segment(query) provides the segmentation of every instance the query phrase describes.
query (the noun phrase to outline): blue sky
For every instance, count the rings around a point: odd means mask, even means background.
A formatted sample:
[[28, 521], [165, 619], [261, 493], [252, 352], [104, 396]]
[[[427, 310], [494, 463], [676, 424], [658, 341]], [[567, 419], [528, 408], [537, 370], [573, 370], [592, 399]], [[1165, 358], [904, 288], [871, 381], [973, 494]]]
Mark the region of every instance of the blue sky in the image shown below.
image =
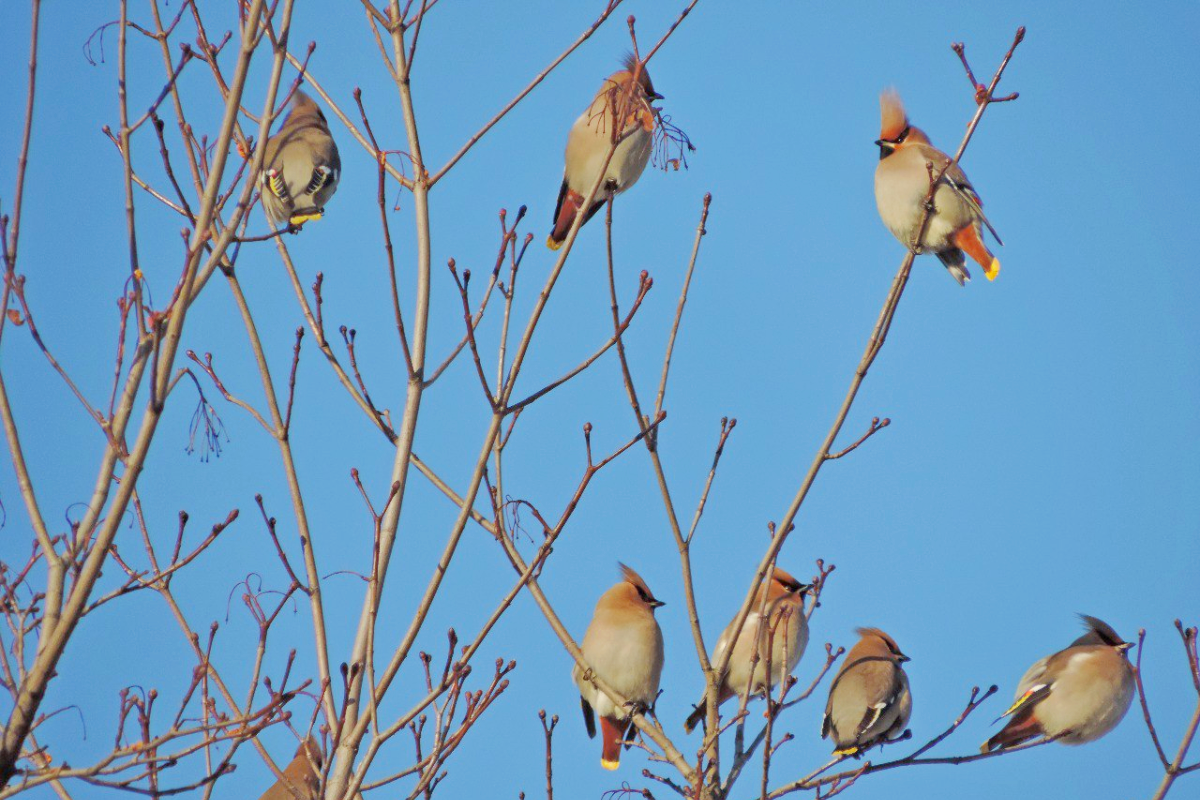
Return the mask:
[[[656, 283], [626, 340], [642, 397], [655, 386], [704, 191], [715, 198], [671, 374], [660, 449], [681, 516], [691, 518], [723, 416], [737, 418], [693, 551], [705, 634], [711, 644], [737, 606], [766, 544], [766, 522], [781, 517], [839, 404], [904, 250], [879, 223], [872, 194], [880, 89], [897, 86], [915, 122], [946, 150], [958, 143], [974, 104], [950, 43], [964, 40], [976, 73], [989, 75], [1021, 23], [1029, 30], [1000, 87], [1022, 99], [990, 109], [963, 162], [1004, 241], [1000, 279], [959, 287], [932, 258], [919, 258], [890, 338], [846, 423], [846, 443], [880, 415], [894, 423], [860, 450], [823, 470], [779, 559], [794, 574], [811, 575], [816, 557], [836, 564], [798, 677], [807, 686], [825, 641], [850, 646], [856, 625], [884, 627], [911, 657], [915, 742], [928, 740], [955, 718], [973, 685], [999, 684], [1002, 691], [934, 754], [974, 753], [1027, 665], [1077, 636], [1076, 611], [1103, 617], [1128, 639], [1147, 628], [1146, 675], [1160, 730], [1173, 747], [1194, 701], [1172, 619], [1198, 623], [1200, 360], [1199, 280], [1187, 246], [1195, 225], [1200, 9], [1180, 2], [1156, 16], [1128, 3], [1078, 9], [1051, 3], [880, 5], [776, 3], [734, 8], [703, 1], [651, 64], [667, 110], [698, 146], [686, 172], [649, 171], [616, 205], [617, 284], [627, 305], [643, 268]], [[89, 66], [81, 49], [92, 29], [116, 16], [116, 5], [45, 4], [37, 114], [19, 262], [43, 336], [92, 400], [108, 397], [117, 324], [114, 302], [128, 270], [119, 157], [100, 127], [117, 126], [115, 31], [106, 36], [107, 62]], [[541, 245], [553, 213], [566, 130], [629, 45], [623, 16], [636, 13], [642, 44], [654, 42], [681, 4], [632, 1], [482, 142], [433, 193], [433, 362], [462, 336], [460, 301], [443, 266], [448, 257], [484, 276], [495, 255], [498, 209], [527, 205], [535, 241], [523, 268], [517, 319], [523, 322], [553, 259]], [[185, 453], [194, 392], [183, 387], [168, 409], [140, 485], [155, 538], [171, 541], [180, 508], [189, 512], [195, 539], [235, 507], [242, 517], [195, 569], [175, 583], [198, 631], [221, 622], [215, 659], [229, 682], [243, 688], [256, 636], [234, 584], [252, 572], [275, 588], [286, 584], [253, 503], [258, 492], [298, 553], [282, 469], [270, 439], [239, 409], [218, 403], [230, 437], [219, 460]], [[641, 788], [645, 756], [631, 752], [620, 773], [605, 773], [579, 719], [569, 659], [531, 601], [522, 596], [477, 657], [478, 683], [495, 657], [518, 661], [510, 687], [457, 752], [439, 794], [451, 797], [538, 797], [543, 786], [538, 708], [559, 714], [554, 780], [562, 797], [596, 797], [624, 781]], [[657, 712], [687, 754], [700, 742], [682, 737], [682, 720], [701, 690], [681, 592], [678, 562], [646, 454], [635, 447], [596, 478], [552, 557], [541, 584], [578, 638], [621, 559], [640, 571], [659, 597], [668, 657]], [[438, 166], [590, 23], [599, 3], [440, 3], [423, 29], [413, 88], [427, 161]], [[372, 530], [348, 471], [356, 467], [375, 499], [385, 494], [393, 452], [352, 403], [306, 337], [292, 435], [325, 584], [333, 663], [346, 658], [358, 613]], [[372, 159], [335, 123], [345, 174], [325, 219], [288, 241], [305, 281], [324, 270], [327, 326], [352, 326], [371, 395], [399, 414], [405, 382], [386, 295]], [[147, 594], [115, 602], [79, 627], [47, 706], [78, 705], [87, 723], [68, 713], [45, 725], [42, 739], [77, 763], [98, 756], [110, 743], [119, 688], [134, 683], [177, 697], [192, 669], [184, 641], [161, 602]], [[1136, 708], [1106, 740], [1081, 748], [1053, 746], [965, 767], [919, 767], [870, 776], [851, 790], [857, 798], [1147, 796], [1162, 775]], [[590, 420], [597, 452], [612, 450], [635, 433], [614, 353], [522, 416], [505, 462], [507, 491], [557, 516], [584, 469], [581, 426]], [[21, 329], [7, 330], [4, 369], [43, 506], [58, 531], [89, 492], [103, 440]], [[577, 363], [612, 333], [598, 220], [583, 231], [539, 330], [516, 394], [533, 390]], [[349, 110], [357, 86], [386, 147], [404, 146], [397, 100], [357, 7], [329, 15], [324, 4], [298, 3], [293, 42], [319, 41], [311, 70]], [[462, 359], [426, 394], [415, 448], [454, 487], [465, 487], [488, 417], [470, 363]], [[386, 594], [380, 646], [399, 640], [456, 509], [414, 475]], [[476, 527], [469, 530], [418, 646], [442, 654], [447, 626], [470, 638], [514, 579], [498, 547]], [[262, 392], [228, 288], [216, 279], [190, 314], [183, 347], [213, 354], [225, 384], [259, 406]], [[238, 267], [277, 378], [286, 375], [300, 313], [272, 246], [245, 248]], [[21, 123], [29, 9], [14, 8], [2, 33], [0, 200], [8, 211]], [[179, 218], [138, 194], [141, 260], [158, 303], [168, 296], [180, 264]], [[826, 760], [830, 746], [817, 737], [825, 689], [783, 719], [797, 737], [776, 758], [775, 777], [799, 776]], [[28, 524], [8, 458], [0, 469], [4, 561], [25, 558]], [[279, 619], [267, 657], [273, 674], [296, 647], [299, 672], [313, 672], [306, 607]], [[143, 109], [163, 86], [153, 45], [132, 37], [131, 108]], [[201, 63], [184, 72], [197, 128], [214, 135], [218, 95]], [[268, 779], [248, 749], [216, 796], [253, 797]], [[412, 203], [402, 195], [391, 225], [404, 281], [413, 275]], [[422, 683], [413, 660], [383, 711], [407, 710]], [[135, 141], [135, 164], [160, 179], [152, 133]], [[248, 106], [262, 105], [267, 60], [252, 69]], [[380, 758], [397, 768], [410, 762], [411, 744], [398, 738]], [[279, 730], [263, 738], [285, 761], [295, 744]], [[480, 328], [486, 352], [494, 353], [498, 316]], [[140, 549], [132, 527], [117, 538], [123, 554]], [[214, 32], [230, 24], [210, 9]]]

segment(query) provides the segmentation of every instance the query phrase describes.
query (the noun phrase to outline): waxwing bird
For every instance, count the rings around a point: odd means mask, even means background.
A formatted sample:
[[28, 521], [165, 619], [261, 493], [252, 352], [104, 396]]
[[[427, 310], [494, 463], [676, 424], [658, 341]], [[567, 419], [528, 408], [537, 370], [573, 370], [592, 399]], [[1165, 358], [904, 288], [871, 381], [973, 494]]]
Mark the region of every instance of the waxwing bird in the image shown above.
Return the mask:
[[[565, 239], [588, 194], [598, 178], [610, 150], [616, 141], [618, 145], [604, 174], [604, 180], [593, 202], [584, 212], [583, 225], [612, 197], [625, 191], [639, 179], [651, 156], [656, 114], [650, 103], [663, 97], [655, 91], [648, 73], [643, 65], [634, 83], [636, 61], [631, 54], [625, 61], [624, 68], [607, 78], [587, 108], [575, 122], [569, 133], [565, 155], [565, 169], [547, 245], [556, 251]], [[619, 131], [614, 119], [622, 120]]]
[[301, 743], [293, 759], [282, 772], [286, 781], [281, 780], [276, 782], [261, 796], [259, 800], [296, 800], [301, 797], [305, 800], [316, 800], [320, 784], [320, 771], [323, 759], [316, 739], [310, 736]]
[[[595, 674], [634, 706], [644, 709], [653, 705], [657, 695], [664, 658], [662, 634], [653, 611], [665, 604], [655, 598], [643, 579], [632, 569], [620, 563], [622, 580], [604, 593], [599, 600], [581, 646], [584, 658]], [[594, 713], [600, 716], [603, 743], [601, 765], [608, 770], [618, 769], [622, 743], [632, 740], [635, 729], [630, 720], [630, 707], [617, 705], [586, 678], [584, 673], [577, 664], [572, 674], [581, 696], [582, 713], [589, 737], [595, 737]]]
[[340, 158], [323, 112], [309, 96], [301, 91], [295, 91], [291, 110], [276, 134], [267, 141], [261, 178], [261, 197], [267, 216], [276, 227], [290, 223], [298, 226], [307, 221], [320, 218], [324, 212], [324, 207], [336, 190], [340, 175]]
[[900, 649], [892, 637], [877, 628], [857, 628], [860, 640], [849, 652], [833, 682], [822, 721], [821, 737], [833, 737], [835, 755], [858, 755], [876, 744], [897, 738], [903, 733], [911, 715], [911, 697], [908, 680], [902, 664], [910, 660]]
[[[726, 677], [718, 689], [718, 704], [745, 694], [765, 694], [791, 674], [803, 655], [809, 636], [807, 619], [804, 613], [804, 596], [812, 587], [801, 583], [777, 566], [769, 579], [762, 583], [740, 633], [735, 637], [734, 624], [736, 620], [731, 621], [716, 643], [711, 659], [715, 663], [734, 642]], [[691, 732], [707, 713], [707, 698], [703, 696], [685, 723], [685, 730]], [[752, 663], [757, 655], [757, 662], [751, 671]], [[769, 621], [767, 625], [761, 624], [764, 618]], [[768, 659], [770, 663], [770, 672], [768, 677]]]
[[[875, 177], [875, 193], [878, 210], [884, 224], [903, 245], [912, 248], [925, 211], [925, 201], [929, 191], [931, 176], [927, 164], [932, 163], [935, 176], [947, 164], [949, 157], [931, 145], [929, 138], [922, 130], [910, 124], [899, 96], [893, 89], [881, 94], [881, 138], [874, 143], [880, 148], [880, 158]], [[934, 252], [961, 286], [971, 278], [964, 259], [967, 254], [982, 266], [988, 280], [994, 280], [1000, 269], [999, 261], [984, 244], [981, 226], [986, 226], [1000, 244], [1000, 239], [983, 213], [980, 197], [956, 162], [948, 168], [940, 180], [933, 198], [934, 207], [917, 252]]]
[[1076, 745], [1097, 740], [1116, 727], [1130, 707], [1135, 691], [1134, 672], [1126, 653], [1134, 645], [1124, 641], [1109, 625], [1094, 617], [1079, 615], [1088, 631], [1065, 649], [1039, 660], [1030, 667], [1017, 686], [1014, 702], [1001, 717], [1013, 717], [1002, 730], [981, 746], [981, 752], [1010, 747], [1041, 735], [1052, 737], [1065, 744]]

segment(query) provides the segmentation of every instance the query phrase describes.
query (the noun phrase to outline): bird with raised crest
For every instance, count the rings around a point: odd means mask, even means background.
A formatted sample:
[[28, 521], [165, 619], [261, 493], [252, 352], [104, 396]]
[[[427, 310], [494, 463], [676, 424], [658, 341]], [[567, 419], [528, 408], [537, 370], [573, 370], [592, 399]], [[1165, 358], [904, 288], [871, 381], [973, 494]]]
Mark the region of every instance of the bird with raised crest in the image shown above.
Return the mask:
[[860, 639], [850, 650], [832, 683], [821, 727], [821, 738], [832, 738], [837, 756], [858, 755], [878, 744], [896, 739], [903, 735], [911, 715], [912, 703], [908, 679], [902, 665], [910, 660], [901, 650], [893, 638], [878, 628], [857, 628]]
[[[881, 94], [881, 135], [874, 143], [879, 147], [880, 157], [875, 176], [875, 193], [879, 214], [887, 229], [905, 246], [918, 252], [933, 252], [961, 286], [971, 278], [965, 262], [967, 255], [980, 264], [988, 280], [995, 280], [1001, 264], [984, 243], [982, 230], [985, 225], [1000, 244], [1000, 238], [984, 215], [980, 198], [960, 166], [932, 145], [927, 135], [918, 127], [911, 125], [899, 96], [893, 89]], [[926, 213], [926, 202], [933, 178], [940, 174], [920, 243], [915, 240]]]
[[[740, 633], [735, 637], [733, 629], [736, 619], [730, 622], [717, 641], [710, 661], [715, 664], [732, 644], [733, 651], [730, 657], [725, 678], [718, 689], [718, 705], [733, 697], [739, 697], [745, 694], [760, 695], [770, 691], [791, 674], [802, 657], [809, 638], [808, 622], [804, 612], [804, 599], [811, 586], [799, 582], [784, 570], [776, 567], [769, 578], [761, 584]], [[707, 715], [707, 698], [703, 696], [685, 722], [685, 730], [691, 732]]]
[[613, 771], [619, 767], [622, 744], [632, 740], [635, 730], [630, 717], [631, 711], [648, 709], [654, 704], [658, 691], [664, 658], [663, 636], [653, 612], [665, 604], [655, 597], [641, 576], [624, 564], [619, 564], [622, 580], [605, 592], [600, 598], [581, 644], [582, 653], [591, 671], [626, 700], [631, 705], [618, 705], [607, 695], [594, 686], [586, 673], [576, 663], [571, 674], [579, 690], [584, 723], [590, 738], [596, 734], [595, 715], [600, 717], [602, 737], [602, 767]]
[[1027, 671], [1017, 686], [1013, 703], [1000, 718], [1011, 717], [1005, 727], [981, 746], [981, 753], [1011, 747], [1039, 736], [1046, 736], [1065, 744], [1076, 745], [1097, 740], [1115, 728], [1129, 709], [1135, 692], [1134, 670], [1127, 657], [1127, 652], [1133, 645], [1123, 640], [1110, 625], [1095, 617], [1080, 615], [1087, 631], [1067, 648], [1038, 660]]
[[[651, 103], [662, 98], [655, 90], [646, 68], [631, 55], [625, 60], [623, 69], [609, 76], [569, 132], [565, 155], [565, 169], [547, 245], [556, 251], [565, 240], [578, 214], [583, 213], [581, 226], [595, 215], [608, 199], [625, 191], [637, 182], [649, 161], [652, 150], [657, 114]], [[593, 186], [600, 177], [602, 168], [604, 178], [591, 204], [584, 210], [583, 205]], [[615, 144], [615, 148], [605, 170], [605, 161]]]

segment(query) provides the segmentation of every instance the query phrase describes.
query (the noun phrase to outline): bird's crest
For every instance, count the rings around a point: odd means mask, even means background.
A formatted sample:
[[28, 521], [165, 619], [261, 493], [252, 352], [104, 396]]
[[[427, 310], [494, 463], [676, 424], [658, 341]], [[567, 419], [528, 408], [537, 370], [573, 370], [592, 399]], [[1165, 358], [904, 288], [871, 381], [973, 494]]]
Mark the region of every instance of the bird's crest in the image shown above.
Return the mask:
[[299, 109], [316, 108], [317, 104], [308, 94], [301, 90], [297, 89], [293, 95], [291, 102], [292, 110]]
[[899, 647], [893, 638], [888, 634], [880, 629], [872, 627], [859, 627], [854, 631], [864, 638], [870, 636], [876, 637], [884, 641], [891, 651], [898, 654], [901, 652]]
[[788, 591], [792, 593], [804, 591], [811, 588], [795, 579], [792, 575], [779, 567], [775, 567], [772, 576], [772, 580], [776, 581]]
[[880, 98], [881, 120], [881, 139], [887, 141], [895, 141], [908, 126], [908, 119], [903, 104], [897, 91], [893, 87], [882, 92]]
[[637, 589], [639, 595], [648, 602], [653, 600], [654, 596], [648, 586], [639, 574], [631, 568], [622, 563], [617, 562], [623, 579]]
[[1103, 644], [1113, 647], [1117, 647], [1125, 643], [1123, 639], [1110, 625], [1095, 617], [1083, 614], [1078, 614], [1087, 632], [1073, 643], [1073, 645], [1088, 644]]
[[658, 608], [667, 604], [658, 599], [642, 579], [642, 577], [628, 567], [618, 561], [617, 566], [620, 566], [620, 577], [624, 578], [626, 582], [637, 591], [637, 597], [651, 609]]
[[[642, 65], [639, 75], [639, 84], [647, 97], [656, 97], [656, 93], [646, 67]], [[622, 60], [622, 65], [627, 73], [632, 76], [637, 68], [638, 60], [632, 52], [628, 52]]]

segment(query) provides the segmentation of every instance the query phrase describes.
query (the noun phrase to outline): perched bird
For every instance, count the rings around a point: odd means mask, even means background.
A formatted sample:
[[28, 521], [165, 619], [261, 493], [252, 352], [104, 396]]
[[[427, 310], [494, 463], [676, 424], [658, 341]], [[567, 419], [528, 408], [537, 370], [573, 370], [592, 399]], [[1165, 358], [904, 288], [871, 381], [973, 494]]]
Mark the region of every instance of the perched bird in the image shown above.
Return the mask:
[[[632, 568], [619, 564], [622, 580], [603, 594], [599, 600], [581, 646], [584, 658], [597, 676], [636, 707], [644, 709], [653, 705], [657, 695], [664, 658], [662, 634], [653, 611], [665, 604], [655, 598], [643, 579]], [[603, 743], [601, 766], [614, 771], [619, 765], [622, 742], [632, 740], [635, 728], [630, 721], [630, 707], [617, 705], [586, 678], [584, 673], [577, 664], [573, 670], [573, 678], [580, 692], [583, 717], [589, 737], [595, 737], [594, 712], [600, 716]]]
[[[881, 138], [874, 142], [880, 149], [880, 161], [875, 174], [875, 193], [878, 210], [884, 224], [902, 244], [911, 248], [924, 215], [931, 177], [927, 164], [931, 163], [936, 176], [950, 159], [946, 154], [935, 148], [922, 130], [910, 124], [899, 96], [893, 89], [881, 94]], [[961, 286], [969, 279], [964, 252], [981, 265], [988, 280], [994, 280], [1000, 269], [999, 261], [984, 244], [981, 226], [986, 226], [1001, 244], [1000, 238], [983, 213], [979, 196], [957, 163], [945, 170], [933, 197], [933, 209], [918, 251], [933, 251]]]
[[[612, 197], [625, 191], [639, 179], [651, 156], [656, 114], [650, 103], [663, 97], [655, 91], [648, 73], [643, 65], [635, 83], [632, 76], [638, 63], [631, 54], [625, 61], [624, 69], [608, 76], [588, 107], [572, 126], [566, 146], [564, 175], [547, 244], [550, 249], [557, 250], [563, 242], [594, 183], [614, 142], [619, 142], [604, 174], [605, 179], [592, 203], [584, 212], [583, 225]], [[622, 121], [619, 132], [613, 121], [618, 118]]]
[[[802, 657], [809, 638], [808, 624], [804, 612], [804, 596], [811, 586], [800, 583], [784, 570], [776, 567], [770, 578], [761, 585], [740, 634], [734, 640], [733, 620], [718, 639], [711, 658], [714, 663], [721, 658], [733, 640], [733, 651], [725, 678], [718, 690], [718, 705], [732, 697], [740, 697], [743, 693], [764, 694], [790, 675]], [[691, 732], [707, 713], [707, 698], [703, 696], [685, 723], [685, 730]], [[751, 676], [751, 662], [756, 653], [759, 659]], [[770, 662], [769, 685], [767, 675], [767, 658]], [[765, 615], [768, 625], [760, 624]], [[765, 597], [765, 610], [761, 613]]]
[[324, 207], [336, 190], [340, 175], [340, 158], [323, 112], [309, 96], [301, 91], [295, 91], [291, 109], [276, 134], [267, 141], [261, 177], [261, 195], [264, 208], [270, 221], [278, 227], [288, 223], [298, 225], [323, 216]]
[[861, 639], [849, 652], [832, 684], [821, 728], [821, 738], [833, 737], [835, 755], [857, 755], [878, 743], [897, 738], [903, 733], [911, 714], [911, 698], [908, 679], [902, 665], [911, 659], [903, 654], [892, 637], [877, 628], [857, 628]]
[[1112, 627], [1095, 617], [1080, 615], [1088, 631], [1065, 649], [1039, 660], [1030, 667], [1017, 686], [1014, 702], [1001, 717], [1013, 716], [1004, 728], [981, 746], [981, 752], [1013, 746], [1038, 736], [1057, 737], [1064, 744], [1076, 745], [1097, 740], [1116, 727], [1130, 707], [1135, 691], [1134, 671], [1125, 654], [1133, 645], [1122, 640]]
[[261, 796], [259, 800], [296, 800], [301, 797], [305, 800], [316, 800], [320, 785], [320, 771], [322, 764], [322, 756], [316, 739], [310, 735], [301, 743], [293, 759], [282, 772], [286, 781], [281, 780], [275, 783]]

